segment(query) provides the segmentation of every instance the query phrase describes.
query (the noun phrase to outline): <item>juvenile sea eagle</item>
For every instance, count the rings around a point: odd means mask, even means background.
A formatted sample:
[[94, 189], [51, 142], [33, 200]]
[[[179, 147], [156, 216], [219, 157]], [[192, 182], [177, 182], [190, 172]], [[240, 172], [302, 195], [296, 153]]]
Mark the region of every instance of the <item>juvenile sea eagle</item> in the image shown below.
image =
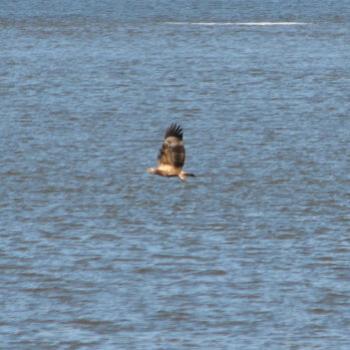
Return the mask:
[[185, 161], [185, 150], [183, 142], [183, 132], [182, 127], [174, 123], [170, 125], [167, 129], [165, 133], [164, 140], [163, 144], [159, 152], [158, 159], [158, 166], [155, 168], [148, 168], [147, 173], [170, 177], [173, 176], [178, 176], [182, 181], [186, 180], [188, 176], [196, 176], [193, 174], [184, 172], [182, 169]]

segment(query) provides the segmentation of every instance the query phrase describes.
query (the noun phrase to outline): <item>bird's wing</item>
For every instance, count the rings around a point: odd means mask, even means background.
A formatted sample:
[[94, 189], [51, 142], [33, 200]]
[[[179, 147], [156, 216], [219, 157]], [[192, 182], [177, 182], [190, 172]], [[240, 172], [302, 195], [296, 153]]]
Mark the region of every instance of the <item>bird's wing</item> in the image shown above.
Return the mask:
[[176, 168], [182, 168], [184, 164], [185, 160], [185, 149], [183, 143], [183, 132], [181, 127], [176, 124], [171, 124], [169, 128], [166, 131], [163, 144], [159, 152], [158, 159], [159, 165], [168, 165], [172, 166]]

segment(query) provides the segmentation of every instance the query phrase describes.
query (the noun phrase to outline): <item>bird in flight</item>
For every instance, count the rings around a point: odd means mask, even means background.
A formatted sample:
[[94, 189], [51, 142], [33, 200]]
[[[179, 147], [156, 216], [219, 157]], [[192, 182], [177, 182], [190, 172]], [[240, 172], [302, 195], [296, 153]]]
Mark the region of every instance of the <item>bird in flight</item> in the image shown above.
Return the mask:
[[158, 156], [158, 166], [154, 168], [148, 168], [147, 171], [150, 174], [154, 174], [162, 176], [171, 177], [175, 176], [179, 177], [182, 181], [186, 181], [188, 176], [196, 176], [193, 174], [184, 172], [182, 169], [184, 165], [185, 159], [185, 150], [183, 142], [183, 131], [181, 127], [173, 122], [166, 130], [163, 143]]

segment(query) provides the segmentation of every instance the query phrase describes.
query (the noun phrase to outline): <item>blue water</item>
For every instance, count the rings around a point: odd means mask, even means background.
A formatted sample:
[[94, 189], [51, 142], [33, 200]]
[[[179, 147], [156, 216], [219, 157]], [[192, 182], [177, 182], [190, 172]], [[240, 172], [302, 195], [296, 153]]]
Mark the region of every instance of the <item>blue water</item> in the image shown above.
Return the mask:
[[[350, 349], [350, 189], [350, 122], [348, 111], [350, 80], [349, 62], [350, 6], [346, 1], [227, 1], [39, 1], [2, 2], [0, 6], [0, 155], [0, 349], [15, 349], [341, 349]], [[187, 182], [148, 175], [145, 168], [155, 165], [165, 128], [174, 121], [183, 126], [187, 157], [185, 169], [198, 175]]]

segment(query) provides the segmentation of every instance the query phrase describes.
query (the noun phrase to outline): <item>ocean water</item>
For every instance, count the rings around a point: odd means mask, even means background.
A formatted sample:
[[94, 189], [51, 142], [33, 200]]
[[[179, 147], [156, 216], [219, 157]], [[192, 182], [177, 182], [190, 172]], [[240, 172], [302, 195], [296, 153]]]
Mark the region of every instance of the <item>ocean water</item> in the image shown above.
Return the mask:
[[[199, 1], [26, 1], [6, 1], [0, 4], [0, 308], [0, 349], [294, 349], [350, 349], [350, 136], [349, 5], [347, 1]], [[174, 121], [183, 126], [187, 157], [185, 169], [198, 175], [187, 182], [148, 175], [144, 169], [155, 165], [165, 128]]]

